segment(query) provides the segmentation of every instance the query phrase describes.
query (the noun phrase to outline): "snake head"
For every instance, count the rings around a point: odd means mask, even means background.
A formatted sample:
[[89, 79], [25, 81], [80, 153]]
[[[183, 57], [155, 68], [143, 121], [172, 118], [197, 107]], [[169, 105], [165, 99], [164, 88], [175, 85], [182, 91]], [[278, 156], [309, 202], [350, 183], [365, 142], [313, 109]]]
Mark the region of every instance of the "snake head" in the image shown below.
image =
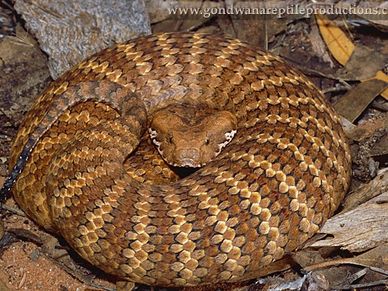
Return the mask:
[[149, 130], [150, 137], [164, 160], [171, 166], [184, 167], [202, 167], [220, 154], [221, 150], [229, 144], [237, 132], [237, 120], [232, 112], [213, 109], [205, 106], [181, 104], [179, 105], [171, 105], [154, 113]]

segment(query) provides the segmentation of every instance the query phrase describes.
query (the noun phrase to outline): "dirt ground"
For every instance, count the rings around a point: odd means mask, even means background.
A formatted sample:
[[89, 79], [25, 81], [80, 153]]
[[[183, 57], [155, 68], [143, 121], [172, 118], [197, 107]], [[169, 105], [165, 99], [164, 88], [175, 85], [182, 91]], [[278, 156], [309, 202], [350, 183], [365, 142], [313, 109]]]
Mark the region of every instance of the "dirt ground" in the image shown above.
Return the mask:
[[[74, 267], [73, 272], [82, 280], [88, 281], [94, 277], [93, 273], [86, 274], [85, 271], [75, 267], [74, 262], [68, 257], [63, 261], [50, 257], [50, 250], [46, 251], [46, 247], [41, 245], [48, 241], [53, 237], [37, 227], [30, 219], [18, 212], [17, 214], [11, 214], [4, 219], [6, 229], [10, 231], [9, 238], [13, 243], [1, 249], [0, 254], [0, 290], [62, 290], [60, 291], [71, 290], [77, 291], [88, 290], [94, 290], [90, 280], [90, 284], [85, 284], [75, 277], [69, 274], [65, 265], [67, 263], [70, 267]], [[96, 288], [96, 290], [107, 290], [114, 288], [114, 284], [107, 281], [97, 279], [93, 282], [108, 289], [104, 289]], [[17, 209], [13, 200], [8, 200], [6, 206], [10, 209]], [[2, 289], [1, 284], [4, 285]]]

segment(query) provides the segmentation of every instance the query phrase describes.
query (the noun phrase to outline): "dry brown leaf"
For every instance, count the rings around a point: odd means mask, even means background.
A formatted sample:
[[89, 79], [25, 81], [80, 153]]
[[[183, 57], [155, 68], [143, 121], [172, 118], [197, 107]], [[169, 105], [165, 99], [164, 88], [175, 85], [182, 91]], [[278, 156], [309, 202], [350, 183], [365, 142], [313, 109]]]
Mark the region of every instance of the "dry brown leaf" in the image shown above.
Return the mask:
[[376, 28], [384, 32], [388, 32], [388, 19], [383, 13], [383, 9], [388, 9], [388, 2], [386, 1], [375, 1], [371, 2], [367, 1], [357, 1], [357, 4], [353, 3], [346, 3], [346, 1], [339, 1], [345, 4], [342, 5], [348, 7], [352, 5], [353, 9], [359, 7], [363, 9], [367, 8], [369, 9], [373, 6], [374, 10], [378, 9], [380, 15], [372, 14], [368, 14], [368, 13], [357, 15], [357, 16], [365, 21], [367, 21], [367, 25], [371, 24]]
[[364, 81], [370, 79], [375, 78], [376, 72], [382, 69], [387, 61], [387, 57], [385, 54], [373, 49], [366, 46], [358, 45], [355, 49], [350, 59], [344, 68], [339, 69], [336, 73], [336, 77], [346, 80], [351, 80]]
[[343, 204], [343, 209], [340, 213], [345, 213], [364, 203], [372, 198], [377, 196], [383, 193], [388, 191], [388, 168], [376, 176], [373, 180], [366, 184], [364, 184], [355, 190], [348, 194]]
[[324, 259], [320, 251], [314, 248], [308, 246], [292, 254], [292, 257], [295, 262], [303, 268], [304, 268], [311, 265], [315, 265], [320, 263], [324, 261]]
[[[381, 70], [377, 72], [375, 78], [379, 80], [382, 80], [388, 83], [388, 75], [387, 75], [382, 71]], [[379, 94], [383, 97], [388, 101], [388, 89], [385, 90], [381, 93]]]
[[169, 9], [173, 9], [177, 5], [177, 1], [152, 0], [146, 0], [145, 3], [146, 8], [150, 19], [151, 24], [153, 24], [162, 21], [166, 19], [170, 16]]
[[325, 15], [316, 14], [316, 20], [321, 33], [322, 37], [331, 53], [336, 60], [343, 66], [347, 63], [353, 53], [355, 47], [351, 40], [347, 37], [345, 33], [333, 22], [329, 20]]
[[[150, 20], [153, 25], [152, 29], [153, 33], [170, 31], [168, 32], [181, 31], [194, 31], [201, 27], [204, 28], [206, 23], [211, 22], [215, 15], [211, 13], [205, 15], [198, 13], [199, 14], [194, 13], [195, 10], [208, 11], [214, 11], [218, 8], [223, 7], [221, 3], [206, 0], [202, 1], [192, 1], [184, 0], [180, 1], [174, 0], [170, 1], [156, 0], [147, 0], [145, 3], [150, 16]], [[211, 29], [210, 32], [216, 32]], [[186, 14], [182, 12], [186, 10]]]
[[170, 16], [170, 17], [153, 25], [153, 31], [154, 33], [161, 32], [170, 31], [168, 32], [181, 31], [191, 31], [197, 29], [197, 28], [202, 26], [209, 21], [210, 21], [211, 18], [196, 17], [189, 17], [178, 19], [174, 16]]
[[[376, 158], [381, 157], [382, 159], [385, 155], [385, 161], [388, 155], [388, 134], [386, 134], [372, 147], [370, 152], [371, 156]], [[385, 132], [388, 133], [388, 130]]]
[[330, 234], [332, 238], [326, 237], [325, 239], [317, 241], [310, 246], [315, 247], [340, 247], [351, 252], [360, 252], [368, 250], [388, 241], [388, 192], [385, 192], [367, 202], [362, 204], [358, 207], [350, 211], [336, 215], [327, 221], [320, 232], [323, 233]]
[[353, 123], [367, 107], [375, 98], [377, 96], [388, 87], [388, 83], [377, 79], [373, 79], [362, 82], [350, 90], [343, 96], [342, 96], [334, 106], [337, 112], [344, 117]]
[[319, 31], [319, 29], [317, 25], [311, 25], [311, 30], [309, 34], [310, 42], [311, 42], [312, 54], [318, 56], [323, 62], [327, 63], [331, 67], [329, 68], [334, 68], [335, 66], [334, 62], [328, 51]]
[[[249, 18], [233, 17], [232, 15], [231, 20], [233, 29], [237, 38], [243, 41], [248, 42], [252, 45], [260, 48], [265, 49], [266, 40], [265, 35], [266, 34], [265, 29], [265, 19], [261, 17], [255, 18]], [[226, 28], [226, 32], [227, 30], [230, 28]], [[222, 29], [225, 27], [221, 27]]]
[[[235, 14], [231, 14], [229, 18], [223, 17], [218, 17], [217, 22], [224, 33], [232, 35], [243, 41], [247, 42], [257, 47], [268, 50], [268, 42], [277, 34], [286, 29], [288, 23], [292, 21], [292, 17], [287, 17], [279, 18], [274, 15], [262, 15], [255, 17], [241, 17], [241, 15]], [[233, 6], [238, 7], [243, 7], [247, 5], [246, 1], [235, 1], [224, 2], [227, 8]], [[279, 1], [275, 0], [265, 1], [265, 5], [259, 4], [259, 7], [279, 7]]]
[[[345, 119], [348, 123], [345, 124], [341, 123], [341, 124], [345, 129], [346, 135], [352, 140], [359, 142], [369, 138], [373, 136], [376, 131], [383, 129], [388, 129], [388, 112], [379, 116], [367, 120], [360, 124], [356, 126]], [[341, 121], [342, 122], [342, 118]]]

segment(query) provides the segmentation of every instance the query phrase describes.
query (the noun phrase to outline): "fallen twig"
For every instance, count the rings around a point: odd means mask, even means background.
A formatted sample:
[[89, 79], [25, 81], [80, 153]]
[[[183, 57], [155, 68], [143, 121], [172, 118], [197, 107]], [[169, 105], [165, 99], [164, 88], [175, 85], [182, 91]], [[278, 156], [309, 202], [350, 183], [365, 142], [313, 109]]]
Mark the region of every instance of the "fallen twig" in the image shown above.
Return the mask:
[[370, 269], [372, 271], [388, 276], [388, 271], [387, 271], [383, 269], [371, 266], [366, 265], [356, 262], [351, 258], [341, 258], [339, 259], [335, 259], [328, 261], [315, 264], [308, 266], [303, 269], [306, 271], [314, 271], [320, 269], [326, 268], [339, 265], [347, 264], [359, 266]]
[[388, 280], [378, 280], [380, 281], [376, 281], [367, 283], [354, 284], [339, 286], [334, 286], [331, 288], [336, 289], [342, 290], [349, 289], [364, 288], [376, 286], [382, 285], [386, 285], [388, 284]]

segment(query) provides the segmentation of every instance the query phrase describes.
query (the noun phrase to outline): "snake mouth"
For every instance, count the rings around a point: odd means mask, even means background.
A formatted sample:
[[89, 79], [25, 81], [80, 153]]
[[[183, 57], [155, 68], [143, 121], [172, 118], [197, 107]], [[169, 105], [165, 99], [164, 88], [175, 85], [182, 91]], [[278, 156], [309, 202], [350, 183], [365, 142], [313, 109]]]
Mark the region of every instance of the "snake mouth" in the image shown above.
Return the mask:
[[190, 158], [180, 159], [180, 164], [174, 164], [175, 167], [193, 168], [198, 168], [202, 166], [202, 165], [197, 162], [193, 159]]

